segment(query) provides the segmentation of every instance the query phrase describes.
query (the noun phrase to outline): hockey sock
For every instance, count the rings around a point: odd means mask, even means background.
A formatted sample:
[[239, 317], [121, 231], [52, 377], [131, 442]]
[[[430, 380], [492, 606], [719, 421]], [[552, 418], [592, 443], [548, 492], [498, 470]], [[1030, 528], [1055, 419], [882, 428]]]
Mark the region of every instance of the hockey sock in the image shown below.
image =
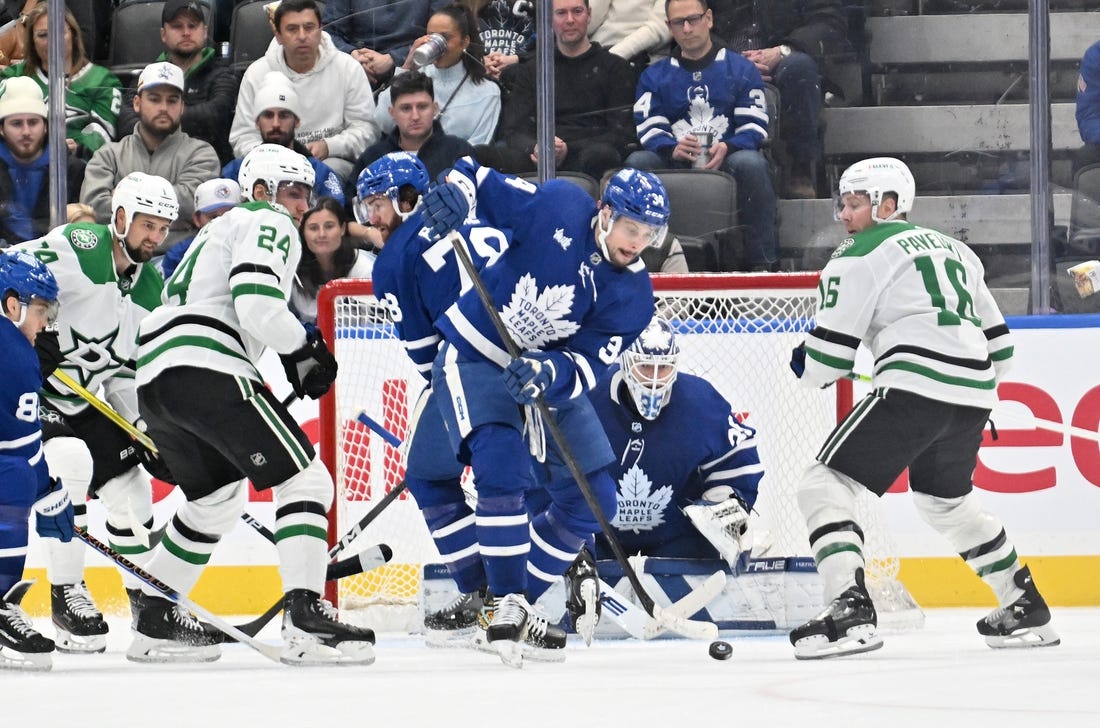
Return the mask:
[[522, 495], [498, 496], [487, 496], [481, 495], [478, 501], [475, 519], [477, 539], [480, 544], [488, 585], [495, 595], [526, 592], [526, 567], [530, 544], [529, 522]]
[[[95, 494], [107, 511], [108, 540], [111, 547], [138, 565], [145, 566], [151, 559], [150, 548], [136, 535], [133, 527], [135, 519], [148, 529], [153, 527], [152, 508], [152, 493], [150, 481], [137, 466], [108, 481], [98, 488]], [[141, 587], [141, 581], [128, 572], [119, 568], [124, 588], [137, 589]]]
[[865, 488], [851, 478], [821, 463], [814, 463], [807, 470], [798, 488], [797, 497], [800, 508], [806, 520], [811, 551], [824, 582], [824, 598], [827, 603], [849, 588], [855, 586], [856, 570], [865, 567], [863, 552], [864, 534], [855, 519], [857, 495]]
[[324, 592], [325, 572], [327, 561], [327, 521], [324, 505], [311, 501], [297, 501], [279, 507], [276, 512], [275, 535], [280, 564], [279, 569], [284, 591], [288, 592], [294, 589], [306, 589], [319, 594]]
[[[93, 475], [94, 463], [87, 446], [82, 440], [74, 437], [53, 437], [43, 443], [43, 450], [52, 474], [61, 480], [70, 496], [73, 505], [75, 526], [82, 530], [87, 530], [87, 495]], [[48, 554], [47, 579], [52, 584], [73, 584], [82, 581], [85, 563], [86, 547], [78, 538], [66, 543], [56, 539], [45, 539]]]
[[463, 502], [437, 505], [423, 508], [422, 513], [437, 548], [460, 592], [465, 593], [472, 592], [486, 586], [487, 580], [478, 542], [474, 512]]
[[[221, 536], [201, 531], [187, 524], [178, 512], [170, 522], [161, 541], [160, 546], [148, 563], [148, 570], [176, 590], [185, 595], [191, 591], [209, 560]], [[156, 591], [146, 586], [146, 592], [156, 596]]]
[[528, 576], [528, 599], [533, 602], [555, 583], [559, 581], [586, 541], [585, 537], [571, 533], [555, 518], [553, 506], [550, 510], [539, 515], [531, 523], [531, 549], [527, 564]]
[[0, 504], [0, 598], [16, 583], [21, 580], [26, 558], [29, 535], [30, 506], [25, 506]]

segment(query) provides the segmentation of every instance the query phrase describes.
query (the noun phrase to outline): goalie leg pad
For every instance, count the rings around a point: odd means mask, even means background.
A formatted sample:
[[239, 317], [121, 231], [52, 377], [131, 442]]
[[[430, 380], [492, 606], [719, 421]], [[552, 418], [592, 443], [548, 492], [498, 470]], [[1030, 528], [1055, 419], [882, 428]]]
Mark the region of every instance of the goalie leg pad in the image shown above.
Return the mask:
[[273, 489], [277, 508], [276, 512], [275, 535], [280, 561], [280, 573], [285, 593], [298, 588], [317, 593], [323, 593], [327, 560], [327, 512], [332, 502], [334, 488], [330, 475], [316, 456], [304, 470]]
[[824, 596], [827, 601], [836, 598], [844, 591], [855, 586], [857, 569], [864, 568], [863, 546], [864, 542], [863, 533], [856, 521], [856, 497], [863, 487], [851, 478], [821, 463], [815, 463], [807, 469], [799, 486], [797, 495], [800, 508], [806, 520], [809, 533], [811, 550], [824, 582]]

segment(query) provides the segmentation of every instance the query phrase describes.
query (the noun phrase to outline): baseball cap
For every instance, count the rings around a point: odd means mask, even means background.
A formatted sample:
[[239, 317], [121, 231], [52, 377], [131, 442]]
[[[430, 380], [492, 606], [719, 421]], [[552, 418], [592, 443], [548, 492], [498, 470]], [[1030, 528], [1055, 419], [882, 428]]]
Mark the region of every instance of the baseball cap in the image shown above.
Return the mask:
[[10, 78], [0, 85], [0, 119], [17, 114], [33, 114], [47, 118], [47, 109], [41, 89], [37, 83], [31, 77], [19, 76]]
[[158, 86], [170, 86], [184, 92], [184, 75], [181, 68], [170, 62], [156, 62], [145, 66], [139, 77], [137, 87], [137, 93], [141, 94], [144, 90]]
[[207, 5], [205, 2], [200, 3], [198, 0], [168, 0], [163, 7], [161, 20], [162, 26], [173, 20], [182, 12], [186, 11], [191, 13], [199, 20], [204, 23], [206, 22], [205, 12]]
[[279, 108], [288, 110], [301, 119], [301, 113], [299, 97], [290, 80], [284, 73], [273, 71], [266, 74], [256, 92], [254, 106], [257, 116], [265, 110]]
[[241, 200], [241, 187], [237, 181], [225, 178], [215, 178], [202, 183], [196, 189], [194, 201], [194, 208], [196, 212], [209, 213], [223, 208], [236, 206]]

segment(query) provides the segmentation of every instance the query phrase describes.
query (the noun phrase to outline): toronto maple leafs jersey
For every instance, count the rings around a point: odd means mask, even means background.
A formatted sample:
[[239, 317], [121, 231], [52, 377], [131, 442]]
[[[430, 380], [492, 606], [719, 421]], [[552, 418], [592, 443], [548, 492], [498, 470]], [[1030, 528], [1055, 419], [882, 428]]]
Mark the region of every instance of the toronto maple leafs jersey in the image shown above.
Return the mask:
[[879, 223], [847, 239], [836, 249], [822, 272], [819, 285], [820, 300], [815, 326], [806, 339], [806, 367], [801, 382], [814, 388], [834, 381], [853, 370], [856, 350], [862, 340], [874, 356], [873, 386], [900, 389], [930, 398], [966, 406], [990, 408], [997, 402], [996, 381], [1007, 371], [1013, 352], [1011, 334], [984, 280], [984, 269], [978, 257], [963, 243], [937, 231], [904, 222]]
[[[596, 206], [589, 194], [570, 182], [554, 179], [540, 186], [481, 166], [468, 157], [458, 161], [447, 178], [476, 192], [476, 217], [489, 225], [512, 232], [511, 247], [482, 271], [482, 278], [512, 338], [522, 350], [556, 351], [554, 380], [545, 393], [549, 400], [572, 398], [594, 387], [598, 378], [638, 336], [651, 319], [654, 310], [652, 284], [641, 259], [621, 269], [607, 262], [596, 245], [594, 230]], [[446, 339], [466, 357], [487, 359], [504, 368], [511, 360], [475, 290], [464, 292], [436, 324]]]
[[[755, 502], [764, 471], [756, 446], [756, 430], [737, 421], [730, 403], [705, 379], [680, 371], [669, 401], [654, 421], [638, 416], [626, 387], [619, 363], [611, 367], [589, 395], [617, 459], [608, 469], [618, 487], [618, 512], [612, 523], [627, 553], [653, 554], [658, 547], [686, 537], [691, 543], [699, 533], [681, 509], [699, 499], [708, 488], [728, 485], [751, 507]], [[660, 553], [665, 556], [699, 557], [699, 553], [670, 553], [666, 550]]]
[[[0, 349], [3, 353], [3, 364], [0, 370], [0, 457], [10, 457], [25, 460], [34, 470], [37, 477], [37, 492], [42, 493], [49, 482], [49, 473], [43, 453], [41, 428], [39, 419], [38, 392], [42, 385], [42, 377], [37, 355], [25, 336], [14, 323], [4, 316], [0, 316]], [[0, 488], [14, 486], [0, 481]]]
[[[59, 286], [59, 313], [56, 325], [60, 350], [64, 358], [59, 368], [94, 394], [104, 387], [111, 402], [132, 420], [137, 417], [132, 395], [134, 375], [132, 361], [136, 348], [136, 338], [140, 321], [159, 305], [163, 284], [162, 276], [153, 265], [140, 264], [124, 275], [118, 275], [113, 253], [114, 237], [106, 225], [81, 223], [59, 226], [42, 237], [16, 246], [31, 253], [50, 268]], [[71, 415], [86, 409], [90, 405], [51, 375], [42, 391], [46, 400], [63, 414]], [[128, 406], [121, 406], [116, 394], [132, 401]]]
[[697, 62], [672, 56], [647, 67], [639, 80], [634, 115], [638, 138], [647, 150], [668, 156], [678, 140], [695, 131], [710, 131], [715, 142], [724, 141], [733, 149], [759, 149], [767, 139], [769, 122], [763, 79], [754, 64], [735, 52], [717, 47]]
[[[391, 234], [375, 262], [372, 277], [375, 296], [389, 308], [398, 336], [404, 343], [407, 353], [423, 376], [430, 381], [433, 362], [442, 338], [434, 323], [470, 284], [465, 271], [459, 264], [449, 236], [433, 242], [424, 227], [422, 213], [415, 213]], [[510, 245], [510, 233], [481, 224], [467, 222], [456, 231], [475, 266], [480, 270], [488, 263], [496, 260]]]
[[183, 366], [202, 368], [263, 382], [255, 364], [267, 346], [284, 355], [305, 345], [305, 329], [288, 307], [288, 300], [302, 251], [297, 227], [285, 208], [265, 202], [251, 202], [240, 205], [203, 227], [164, 288], [164, 304], [142, 322], [139, 334], [137, 385], [141, 386], [166, 369]]

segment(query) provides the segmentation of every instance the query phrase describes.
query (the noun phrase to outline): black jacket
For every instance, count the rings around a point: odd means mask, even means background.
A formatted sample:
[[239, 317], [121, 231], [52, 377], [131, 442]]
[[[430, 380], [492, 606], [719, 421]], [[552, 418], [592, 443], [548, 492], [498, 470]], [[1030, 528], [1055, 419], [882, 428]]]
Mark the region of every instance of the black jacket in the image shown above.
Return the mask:
[[[474, 156], [474, 149], [465, 138], [445, 134], [440, 123], [437, 119], [433, 124], [433, 133], [416, 154], [426, 167], [430, 177], [434, 180], [442, 172], [452, 167], [457, 159], [467, 155]], [[345, 195], [349, 203], [356, 198], [355, 185], [359, 175], [365, 167], [386, 154], [403, 150], [399, 145], [399, 131], [395, 128], [366, 149], [357, 162], [353, 173], [349, 178], [345, 190]]]
[[728, 43], [731, 49], [738, 51], [773, 47], [784, 44], [808, 54], [818, 61], [819, 66], [824, 58], [850, 50], [847, 34], [847, 20], [843, 12], [840, 0], [711, 0], [710, 5], [715, 18], [713, 32]]

